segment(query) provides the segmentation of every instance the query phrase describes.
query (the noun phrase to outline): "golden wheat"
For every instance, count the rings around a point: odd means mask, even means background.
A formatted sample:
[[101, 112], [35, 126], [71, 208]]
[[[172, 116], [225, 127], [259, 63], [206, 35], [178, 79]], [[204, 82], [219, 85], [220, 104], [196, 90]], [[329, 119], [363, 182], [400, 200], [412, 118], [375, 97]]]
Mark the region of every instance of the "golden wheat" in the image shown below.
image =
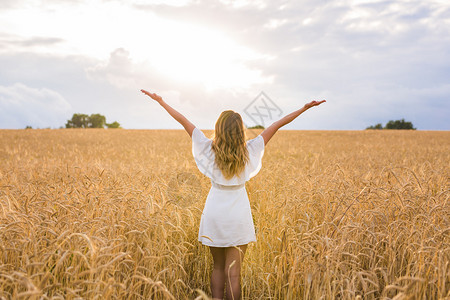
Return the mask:
[[[59, 299], [89, 298], [130, 299], [204, 299], [208, 297], [211, 259], [208, 248], [197, 242], [199, 219], [210, 185], [209, 180], [198, 171], [192, 157], [190, 137], [182, 130], [1, 130], [0, 136], [0, 298]], [[449, 173], [450, 133], [415, 131], [281, 131], [267, 144], [261, 172], [247, 184], [258, 240], [247, 249], [242, 272], [242, 294], [244, 299], [442, 299], [450, 296], [450, 238]]]

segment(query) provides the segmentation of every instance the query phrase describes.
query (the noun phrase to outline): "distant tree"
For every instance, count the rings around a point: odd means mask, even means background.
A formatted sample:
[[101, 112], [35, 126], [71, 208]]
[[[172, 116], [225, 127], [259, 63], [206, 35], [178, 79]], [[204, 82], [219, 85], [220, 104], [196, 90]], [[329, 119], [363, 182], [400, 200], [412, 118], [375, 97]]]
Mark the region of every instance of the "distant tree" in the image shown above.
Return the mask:
[[77, 113], [72, 116], [72, 119], [67, 121], [65, 125], [66, 128], [105, 128], [106, 125], [109, 128], [120, 128], [120, 124], [116, 121], [112, 123], [106, 123], [106, 117], [100, 114], [92, 114], [90, 115]]
[[257, 125], [253, 126], [247, 128], [249, 129], [265, 129], [265, 127], [261, 125]]
[[66, 128], [88, 128], [90, 120], [89, 116], [85, 114], [81, 114], [77, 113], [73, 115], [71, 120], [68, 120], [66, 124]]
[[396, 121], [391, 120], [387, 123], [385, 127], [383, 127], [381, 123], [367, 127], [366, 129], [409, 129], [416, 130], [411, 122], [407, 122], [403, 119], [399, 120], [394, 120]]
[[27, 129], [32, 129], [32, 126], [28, 125], [24, 128]]
[[396, 121], [391, 120], [386, 124], [385, 129], [410, 129], [414, 130], [417, 128], [414, 128], [412, 123], [410, 122], [405, 122], [404, 118], [400, 120], [394, 120]]
[[381, 123], [378, 123], [378, 124], [367, 127], [366, 129], [378, 129], [376, 130], [380, 129], [383, 129], [383, 127]]
[[106, 124], [106, 120], [105, 116], [98, 114], [91, 114], [89, 118], [89, 128], [104, 128]]
[[112, 129], [115, 128], [121, 128], [120, 124], [116, 121], [112, 122], [114, 123], [106, 123], [106, 125], [107, 127]]

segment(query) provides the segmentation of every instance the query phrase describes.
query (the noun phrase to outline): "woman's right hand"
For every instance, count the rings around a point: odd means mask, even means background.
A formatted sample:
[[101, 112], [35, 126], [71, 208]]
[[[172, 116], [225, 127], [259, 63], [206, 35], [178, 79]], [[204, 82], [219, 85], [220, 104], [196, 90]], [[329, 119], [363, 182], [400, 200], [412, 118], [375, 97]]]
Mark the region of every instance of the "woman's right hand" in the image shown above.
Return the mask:
[[321, 100], [323, 101], [313, 101], [309, 103], [305, 104], [304, 108], [305, 107], [307, 109], [311, 108], [312, 107], [317, 106], [327, 101], [325, 100]]
[[159, 103], [161, 103], [163, 101], [161, 96], [160, 96], [155, 93], [151, 93], [143, 89], [139, 90], [146, 95], [147, 95]]

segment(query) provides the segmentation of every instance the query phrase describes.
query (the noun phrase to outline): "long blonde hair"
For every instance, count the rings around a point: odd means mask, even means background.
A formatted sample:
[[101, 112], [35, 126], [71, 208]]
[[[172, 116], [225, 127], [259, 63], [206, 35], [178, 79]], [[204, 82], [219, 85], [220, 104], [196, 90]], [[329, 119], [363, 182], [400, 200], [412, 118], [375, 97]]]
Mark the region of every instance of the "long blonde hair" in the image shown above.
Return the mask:
[[212, 139], [212, 149], [215, 154], [215, 162], [218, 167], [226, 179], [230, 179], [235, 175], [239, 176], [245, 168], [245, 166], [249, 159], [249, 155], [246, 145], [246, 135], [243, 122], [240, 114], [230, 110], [226, 110], [221, 113], [215, 125], [215, 130]]

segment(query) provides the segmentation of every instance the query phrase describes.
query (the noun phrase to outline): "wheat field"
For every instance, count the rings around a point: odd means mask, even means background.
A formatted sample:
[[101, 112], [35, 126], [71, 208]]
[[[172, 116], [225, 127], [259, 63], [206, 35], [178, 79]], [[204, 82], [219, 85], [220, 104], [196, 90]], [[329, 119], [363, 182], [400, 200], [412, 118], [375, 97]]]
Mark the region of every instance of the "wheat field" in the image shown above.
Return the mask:
[[[211, 182], [196, 169], [189, 136], [183, 130], [117, 130], [73, 129], [67, 130], [0, 130], [0, 299], [208, 299], [212, 258], [208, 248], [197, 241], [199, 220]], [[248, 299], [450, 299], [450, 209], [449, 198], [450, 132], [400, 131], [378, 131], [279, 131], [266, 146], [262, 171], [246, 184], [252, 209], [258, 242], [249, 245], [242, 268], [242, 298]], [[248, 130], [249, 138], [260, 132]]]

